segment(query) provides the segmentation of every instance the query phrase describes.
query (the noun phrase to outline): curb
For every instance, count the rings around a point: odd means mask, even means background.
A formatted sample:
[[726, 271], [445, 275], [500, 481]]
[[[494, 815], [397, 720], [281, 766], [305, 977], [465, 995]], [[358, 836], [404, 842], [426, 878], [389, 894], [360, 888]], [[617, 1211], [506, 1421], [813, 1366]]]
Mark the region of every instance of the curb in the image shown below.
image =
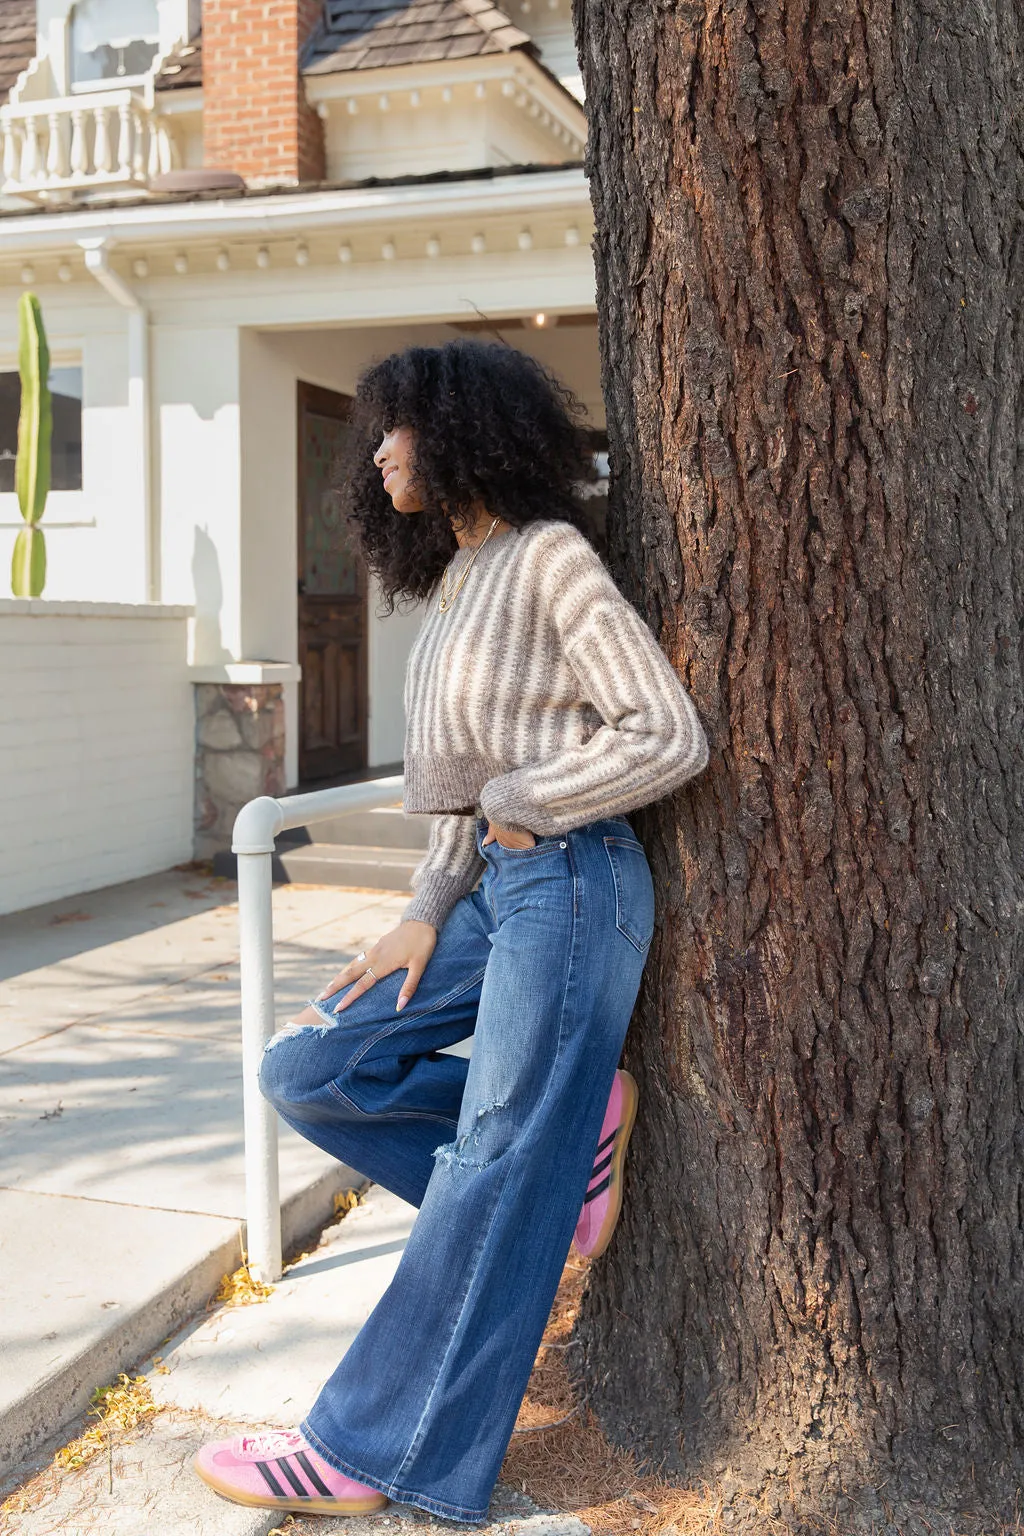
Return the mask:
[[[54, 1372], [28, 1395], [0, 1415], [0, 1478], [19, 1467], [36, 1448], [85, 1411], [94, 1388], [108, 1383], [154, 1351], [166, 1339], [177, 1331], [214, 1296], [224, 1275], [233, 1272], [241, 1263], [240, 1239], [245, 1225], [239, 1220], [234, 1235], [211, 1248], [185, 1270], [174, 1276], [131, 1313], [118, 1319], [102, 1337], [78, 1355], [61, 1363]], [[294, 1195], [282, 1207], [282, 1244], [286, 1251], [314, 1233], [334, 1212], [334, 1196], [344, 1190], [366, 1188], [366, 1178], [340, 1163]]]

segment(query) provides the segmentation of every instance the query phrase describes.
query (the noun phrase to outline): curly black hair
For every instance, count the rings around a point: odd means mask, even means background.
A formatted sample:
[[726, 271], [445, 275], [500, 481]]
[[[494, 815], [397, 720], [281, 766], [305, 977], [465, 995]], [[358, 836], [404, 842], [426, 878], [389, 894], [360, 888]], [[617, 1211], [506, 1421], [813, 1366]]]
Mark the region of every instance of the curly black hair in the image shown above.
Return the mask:
[[[539, 518], [566, 520], [595, 543], [579, 489], [595, 477], [590, 435], [584, 424], [585, 408], [573, 393], [535, 358], [502, 343], [459, 338], [437, 346], [411, 346], [372, 364], [360, 376], [336, 484], [343, 521], [381, 585], [388, 615], [394, 611], [396, 596], [418, 600], [428, 596], [459, 546], [454, 533], [473, 523], [472, 504], [477, 501], [516, 528]], [[395, 511], [373, 459], [384, 431], [406, 425], [414, 438], [413, 475], [424, 510], [408, 515]]]

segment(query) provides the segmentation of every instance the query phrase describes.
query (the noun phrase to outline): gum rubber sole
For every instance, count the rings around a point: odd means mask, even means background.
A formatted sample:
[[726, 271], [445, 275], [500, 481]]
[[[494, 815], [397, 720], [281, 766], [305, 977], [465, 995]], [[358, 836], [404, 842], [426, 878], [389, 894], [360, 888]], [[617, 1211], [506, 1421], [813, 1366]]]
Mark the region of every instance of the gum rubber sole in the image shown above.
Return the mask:
[[195, 1463], [194, 1469], [199, 1477], [219, 1495], [235, 1503], [247, 1506], [273, 1509], [281, 1512], [352, 1515], [368, 1514], [380, 1512], [391, 1502], [386, 1495], [379, 1493], [357, 1501], [312, 1496], [308, 1497], [279, 1498], [269, 1494], [265, 1497], [237, 1491], [216, 1479]]
[[609, 1205], [595, 1244], [583, 1256], [593, 1259], [604, 1253], [611, 1239], [621, 1211], [622, 1199], [623, 1171], [626, 1152], [636, 1117], [639, 1096], [636, 1081], [628, 1071], [619, 1068], [623, 1091], [623, 1117], [620, 1134], [609, 1169]]

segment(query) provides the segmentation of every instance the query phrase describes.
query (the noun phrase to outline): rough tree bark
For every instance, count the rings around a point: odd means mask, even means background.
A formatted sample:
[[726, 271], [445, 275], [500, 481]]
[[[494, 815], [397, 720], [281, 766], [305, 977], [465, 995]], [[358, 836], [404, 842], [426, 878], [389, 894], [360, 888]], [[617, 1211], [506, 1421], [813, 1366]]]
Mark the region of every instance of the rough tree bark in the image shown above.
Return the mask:
[[1008, 0], [925, 5], [922, 0], [573, 0], [588, 105], [601, 351], [611, 457], [610, 555], [616, 574], [694, 691], [713, 744], [705, 780], [637, 816], [659, 887], [659, 920], [626, 1056], [643, 1093], [621, 1229], [594, 1273], [579, 1329], [590, 1401], [611, 1433], [676, 1472], [750, 1489], [785, 1481], [804, 1510], [889, 1481], [884, 1495], [942, 1508], [1011, 1502], [1024, 1457], [1024, 703], [1022, 695], [1024, 279], [1022, 11]]

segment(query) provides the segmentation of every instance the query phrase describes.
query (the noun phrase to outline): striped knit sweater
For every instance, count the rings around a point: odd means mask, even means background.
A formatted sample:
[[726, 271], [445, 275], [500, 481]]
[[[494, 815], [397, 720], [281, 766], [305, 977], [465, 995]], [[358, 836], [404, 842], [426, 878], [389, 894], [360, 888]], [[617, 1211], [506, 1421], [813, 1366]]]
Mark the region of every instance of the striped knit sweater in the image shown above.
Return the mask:
[[[596, 551], [576, 528], [560, 520], [542, 520], [492, 535], [481, 548], [451, 609], [440, 613], [436, 586], [409, 656], [405, 681], [404, 809], [410, 813], [436, 813], [427, 850], [410, 879], [414, 896], [401, 915], [440, 926], [459, 899], [474, 887], [485, 866], [475, 844], [476, 816], [537, 835], [558, 833], [659, 800], [705, 768], [708, 744], [691, 699], [649, 628], [616, 586]], [[449, 563], [449, 589], [457, 582], [473, 551], [464, 546]]]

